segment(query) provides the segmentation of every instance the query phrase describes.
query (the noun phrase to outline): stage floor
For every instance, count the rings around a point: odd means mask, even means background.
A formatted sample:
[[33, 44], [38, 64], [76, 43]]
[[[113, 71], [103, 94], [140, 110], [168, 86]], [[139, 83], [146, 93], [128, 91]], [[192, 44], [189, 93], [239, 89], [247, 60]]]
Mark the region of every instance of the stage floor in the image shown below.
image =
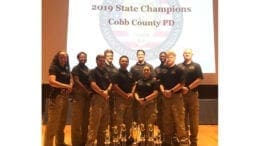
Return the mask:
[[[198, 140], [199, 138], [198, 145], [199, 146], [218, 146], [218, 125], [200, 125], [199, 128], [199, 133]], [[70, 125], [66, 125], [65, 130], [65, 142], [70, 145], [71, 145], [71, 127]], [[43, 141], [45, 129], [45, 125], [43, 125], [42, 128], [42, 144], [43, 146]]]

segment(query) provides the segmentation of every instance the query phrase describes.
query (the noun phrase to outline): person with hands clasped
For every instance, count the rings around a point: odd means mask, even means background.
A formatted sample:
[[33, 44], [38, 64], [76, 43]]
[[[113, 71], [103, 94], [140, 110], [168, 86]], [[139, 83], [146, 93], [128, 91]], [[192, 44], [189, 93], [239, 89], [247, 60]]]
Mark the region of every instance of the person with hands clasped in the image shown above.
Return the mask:
[[72, 90], [73, 82], [70, 72], [69, 60], [68, 55], [65, 51], [59, 51], [55, 55], [49, 68], [49, 84], [51, 87], [51, 91], [48, 100], [48, 119], [46, 129], [44, 142], [44, 146], [53, 146], [54, 137], [55, 135], [55, 140], [56, 146], [67, 146], [64, 142], [64, 130], [66, 122], [67, 116], [68, 104], [68, 100], [69, 94]]
[[93, 91], [93, 94], [90, 105], [90, 113], [88, 131], [87, 137], [87, 141], [86, 145], [88, 146], [92, 146], [94, 144], [95, 140], [97, 140], [97, 144], [98, 146], [102, 146], [104, 145], [105, 137], [104, 132], [107, 127], [108, 127], [109, 121], [109, 112], [110, 114], [109, 107], [109, 93], [112, 87], [112, 85], [111, 81], [109, 77], [109, 73], [104, 69], [105, 61], [105, 56], [103, 55], [97, 55], [96, 60], [97, 66], [95, 69], [91, 70], [89, 78], [91, 87]]
[[114, 88], [116, 100], [115, 101], [115, 107], [116, 113], [117, 111], [116, 117], [114, 122], [116, 126], [120, 128], [121, 123], [122, 124], [125, 124], [126, 128], [126, 133], [128, 138], [131, 125], [131, 124], [133, 121], [133, 103], [134, 99], [133, 94], [134, 86], [134, 82], [132, 74], [127, 69], [129, 62], [129, 58], [126, 56], [121, 56], [119, 59], [120, 68], [117, 74], [116, 73], [113, 79]]
[[[157, 84], [160, 84], [160, 77], [163, 72], [167, 70], [166, 67], [166, 52], [162, 51], [164, 52], [160, 52], [159, 55], [160, 65], [158, 66], [154, 69], [155, 73], [155, 78], [157, 82]], [[162, 114], [163, 116], [162, 107], [162, 98], [163, 96], [160, 90], [161, 89], [158, 89], [157, 104], [157, 108], [158, 112], [157, 117], [159, 118], [157, 118], [158, 120], [157, 121], [159, 129], [162, 129]]]
[[179, 64], [180, 67], [184, 70], [185, 74], [185, 86], [182, 88], [183, 92], [183, 97], [185, 109], [185, 125], [186, 129], [190, 134], [190, 138], [191, 146], [197, 146], [199, 126], [199, 96], [198, 87], [203, 77], [202, 69], [198, 63], [192, 61], [193, 52], [190, 48], [184, 50], [183, 56], [184, 58], [184, 62]]
[[[155, 98], [157, 97], [158, 93], [156, 85], [157, 85], [151, 74], [151, 70], [150, 66], [146, 65], [145, 65], [143, 69], [143, 78], [139, 79], [136, 83], [135, 87], [134, 88], [134, 94], [135, 98], [137, 101], [137, 120], [138, 124], [144, 124], [146, 129], [148, 129], [148, 125], [150, 124], [154, 125], [155, 124], [157, 119], [156, 106], [156, 102]], [[146, 138], [149, 138], [147, 137], [149, 131], [147, 130], [146, 131]]]
[[84, 52], [79, 52], [77, 56], [78, 62], [79, 62], [72, 70], [72, 74], [74, 82], [73, 91], [73, 98], [71, 101], [71, 137], [72, 145], [75, 146], [85, 146], [86, 141], [87, 137], [87, 129], [89, 117], [89, 112], [90, 102], [92, 94], [92, 90], [90, 86], [89, 77], [89, 68], [85, 65], [87, 61], [87, 54]]
[[162, 129], [165, 141], [163, 142], [165, 146], [171, 145], [178, 146], [176, 145], [185, 146], [189, 146], [189, 140], [186, 133], [184, 123], [184, 112], [185, 112], [183, 100], [181, 91], [185, 81], [184, 78], [183, 70], [176, 65], [175, 62], [176, 56], [175, 52], [171, 51], [168, 51], [166, 57], [166, 71], [162, 72], [161, 76], [160, 77], [160, 89], [163, 95], [162, 101], [163, 121], [163, 129]]
[[[114, 66], [113, 62], [114, 56], [113, 50], [109, 49], [107, 49], [104, 51], [105, 61], [105, 69], [109, 74], [111, 81], [115, 75], [116, 74], [118, 73], [118, 69]], [[113, 88], [113, 87], [112, 85], [112, 89], [110, 93], [109, 103], [110, 111], [110, 125], [113, 126], [115, 125], [115, 119], [117, 115], [117, 114], [116, 110], [114, 106], [115, 106], [115, 102], [116, 102], [115, 96]]]

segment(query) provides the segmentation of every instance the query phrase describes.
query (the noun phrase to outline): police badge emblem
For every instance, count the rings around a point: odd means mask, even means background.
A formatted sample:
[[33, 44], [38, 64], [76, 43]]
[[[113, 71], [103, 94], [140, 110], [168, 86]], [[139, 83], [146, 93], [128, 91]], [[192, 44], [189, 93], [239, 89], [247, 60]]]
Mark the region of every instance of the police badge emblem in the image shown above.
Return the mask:
[[108, 10], [100, 11], [99, 21], [100, 19], [100, 28], [104, 38], [111, 48], [121, 55], [127, 55], [130, 59], [134, 60], [136, 57], [136, 50], [141, 49], [146, 50], [146, 60], [157, 58], [159, 53], [162, 51], [165, 51], [172, 48], [177, 41], [181, 33], [183, 24], [183, 17], [182, 12], [178, 11], [179, 5], [178, 0], [147, 0], [143, 1], [137, 0], [115, 0], [109, 1], [107, 0], [103, 2], [102, 6]]

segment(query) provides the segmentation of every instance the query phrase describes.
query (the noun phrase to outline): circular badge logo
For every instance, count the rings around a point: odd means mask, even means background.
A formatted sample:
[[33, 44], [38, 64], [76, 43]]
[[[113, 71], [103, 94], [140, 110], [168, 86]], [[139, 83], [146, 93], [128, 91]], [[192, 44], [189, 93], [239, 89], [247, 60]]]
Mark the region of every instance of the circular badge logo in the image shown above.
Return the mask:
[[127, 55], [130, 59], [134, 60], [136, 57], [136, 50], [141, 49], [145, 50], [147, 60], [158, 58], [158, 54], [163, 51], [170, 49], [175, 45], [181, 33], [183, 24], [183, 16], [181, 12], [176, 12], [176, 8], [178, 8], [179, 4], [177, 0], [147, 0], [143, 1], [137, 0], [114, 0], [110, 1], [104, 1], [102, 6], [111, 8], [111, 11], [100, 11], [100, 25], [101, 31], [105, 39], [111, 48], [121, 55]]

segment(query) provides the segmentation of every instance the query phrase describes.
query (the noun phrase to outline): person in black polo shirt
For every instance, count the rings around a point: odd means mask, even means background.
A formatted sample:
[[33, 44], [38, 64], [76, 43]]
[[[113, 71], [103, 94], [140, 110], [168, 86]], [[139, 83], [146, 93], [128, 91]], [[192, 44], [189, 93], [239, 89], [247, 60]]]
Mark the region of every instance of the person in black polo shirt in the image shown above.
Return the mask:
[[[137, 50], [136, 54], [137, 56], [137, 60], [138, 60], [136, 64], [135, 65], [131, 67], [130, 72], [132, 73], [134, 81], [136, 82], [137, 81], [140, 79], [143, 79], [143, 69], [145, 65], [149, 66], [152, 73], [153, 78], [154, 76], [153, 66], [146, 62], [145, 59], [145, 51], [143, 50]], [[136, 110], [137, 112], [136, 108], [137, 104], [135, 100], [134, 102], [133, 109], [134, 121], [137, 121], [137, 115]]]
[[159, 66], [157, 66], [154, 70], [156, 79], [159, 80], [161, 73], [164, 68], [166, 68], [166, 54], [167, 56], [166, 52], [160, 52], [159, 57], [160, 62], [161, 62]]
[[134, 80], [136, 81], [143, 78], [143, 69], [145, 65], [149, 66], [153, 77], [154, 77], [154, 73], [153, 66], [145, 61], [145, 51], [143, 50], [137, 50], [137, 53], [136, 53], [138, 61], [137, 62], [134, 66], [131, 67], [130, 71], [133, 75]]
[[89, 70], [87, 66], [85, 64], [87, 61], [87, 55], [85, 52], [82, 52], [78, 53], [77, 58], [79, 62], [72, 70], [73, 79], [75, 84], [74, 83], [73, 90], [73, 96], [71, 114], [71, 135], [72, 145], [75, 146], [85, 146], [85, 143], [87, 138], [86, 133], [87, 135], [87, 128], [89, 116], [89, 110], [91, 94], [92, 93], [89, 80]]
[[113, 64], [113, 51], [109, 49], [108, 49], [104, 51], [105, 61], [105, 68], [109, 73], [111, 79], [118, 71], [118, 70]]
[[105, 67], [105, 56], [103, 55], [97, 55], [96, 60], [97, 66], [95, 69], [91, 70], [89, 78], [91, 87], [94, 91], [91, 101], [90, 110], [89, 122], [88, 131], [87, 146], [92, 146], [96, 139], [97, 141], [97, 145], [99, 146], [103, 146], [105, 138], [104, 131], [108, 126], [109, 122], [109, 93], [112, 87], [112, 84], [109, 77], [109, 73], [105, 70], [104, 65]]
[[[168, 51], [167, 54], [166, 61], [167, 69], [164, 73], [163, 71], [160, 80], [160, 89], [163, 95], [163, 126], [164, 140], [165, 138], [164, 144], [165, 146], [170, 145], [171, 145], [172, 142], [174, 145], [178, 145], [178, 140], [180, 145], [181, 146], [188, 146], [189, 142], [187, 134], [185, 130], [184, 119], [184, 105], [181, 91], [184, 84], [184, 77], [183, 70], [175, 64], [176, 54], [172, 51]], [[176, 134], [177, 137], [175, 137], [175, 132]]]
[[154, 125], [155, 124], [157, 119], [156, 106], [156, 102], [155, 98], [156, 98], [158, 94], [156, 81], [153, 78], [151, 74], [151, 71], [150, 66], [146, 65], [145, 65], [143, 69], [143, 78], [138, 80], [134, 88], [135, 88], [135, 98], [137, 101], [138, 102], [137, 107], [137, 119], [138, 124], [142, 124], [141, 123], [145, 125], [146, 133], [146, 138], [148, 138], [148, 125], [150, 124]]
[[48, 119], [46, 129], [44, 142], [44, 146], [53, 146], [54, 135], [55, 136], [55, 140], [56, 146], [67, 146], [64, 142], [64, 130], [66, 122], [68, 105], [68, 97], [70, 92], [72, 91], [73, 81], [71, 77], [70, 70], [68, 55], [65, 51], [59, 51], [54, 57], [51, 64], [49, 68], [49, 84], [51, 87], [51, 93], [48, 100]]
[[[113, 64], [113, 51], [110, 49], [108, 49], [104, 51], [105, 61], [105, 68], [109, 73], [109, 74], [111, 81], [114, 75], [115, 77], [115, 75], [118, 71], [118, 70]], [[110, 93], [109, 103], [110, 105], [110, 121], [111, 125], [114, 125], [115, 118], [117, 113], [116, 112], [116, 111], [114, 107], [115, 101], [115, 96], [114, 91], [112, 86], [112, 91]]]
[[[185, 49], [183, 54], [184, 60], [184, 62], [178, 65], [184, 70], [185, 74], [185, 86], [181, 89], [183, 89], [183, 96], [185, 108], [185, 126], [187, 131], [190, 131], [190, 138], [191, 146], [197, 146], [197, 141], [199, 121], [199, 104], [198, 95], [199, 97], [198, 88], [200, 82], [203, 78], [203, 76], [201, 68], [199, 64], [192, 61], [192, 58], [193, 54], [192, 49]], [[190, 130], [189, 128], [188, 124], [189, 126], [190, 124]]]
[[127, 56], [121, 56], [119, 59], [120, 68], [119, 69], [118, 73], [114, 76], [113, 81], [116, 99], [115, 105], [116, 113], [117, 113], [116, 118], [114, 123], [116, 124], [119, 128], [121, 124], [125, 124], [126, 125], [126, 129], [127, 137], [129, 136], [129, 132], [131, 124], [133, 121], [133, 113], [132, 108], [134, 99], [133, 97], [133, 93], [134, 81], [132, 75], [127, 69], [129, 62], [129, 60]]
[[[162, 73], [163, 72], [167, 71], [166, 66], [166, 52], [160, 52], [159, 57], [160, 62], [161, 62], [159, 66], [158, 66], [154, 69], [155, 73], [155, 77], [158, 85], [160, 82], [160, 77]], [[161, 92], [159, 91], [161, 90], [159, 90], [157, 98], [157, 106], [158, 112], [157, 117], [158, 115], [158, 122], [157, 120], [159, 128], [162, 129], [162, 113], [163, 115], [162, 110], [162, 96], [163, 96]]]

